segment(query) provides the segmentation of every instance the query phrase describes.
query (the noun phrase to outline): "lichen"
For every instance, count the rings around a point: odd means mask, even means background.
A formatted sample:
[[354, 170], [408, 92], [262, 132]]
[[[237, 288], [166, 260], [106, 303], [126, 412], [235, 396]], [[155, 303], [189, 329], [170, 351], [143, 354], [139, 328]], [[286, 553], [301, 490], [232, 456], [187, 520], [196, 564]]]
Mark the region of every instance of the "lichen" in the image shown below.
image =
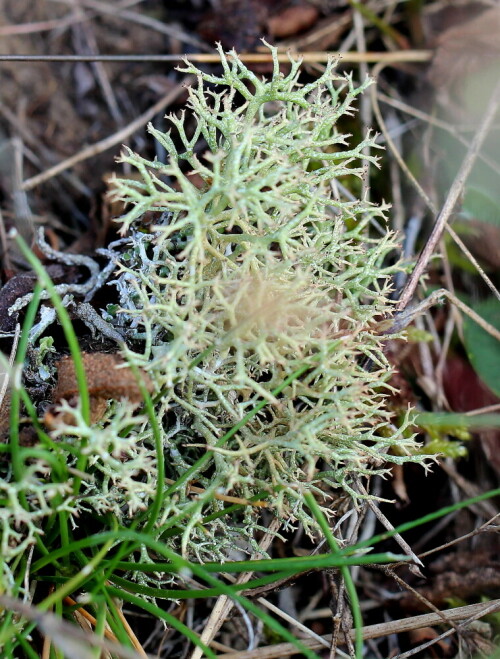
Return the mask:
[[[228, 58], [219, 46], [223, 75], [206, 74], [188, 63], [183, 71], [197, 76], [197, 86], [190, 88], [187, 113], [168, 117], [173, 129], [165, 134], [149, 125], [150, 132], [169, 154], [166, 162], [150, 161], [126, 149], [120, 159], [140, 172], [143, 180], [116, 180], [113, 194], [129, 208], [119, 221], [131, 244], [120, 260], [116, 282], [122, 307], [115, 321], [128, 334], [129, 359], [146, 369], [159, 392], [156, 409], [168, 463], [168, 476], [175, 480], [209, 449], [213, 457], [193, 476], [209, 493], [216, 490], [248, 498], [266, 492], [268, 507], [288, 523], [300, 520], [310, 531], [315, 525], [302, 503], [302, 490], [339, 490], [358, 497], [352, 485], [353, 476], [383, 471], [383, 463], [416, 459], [413, 440], [391, 425], [391, 413], [386, 404], [390, 367], [384, 355], [378, 321], [391, 313], [391, 279], [398, 266], [385, 264], [396, 243], [390, 231], [372, 238], [368, 227], [374, 218], [384, 221], [386, 208], [363, 200], [347, 201], [336, 193], [335, 181], [362, 177], [365, 165], [376, 165], [377, 158], [362, 151], [376, 146], [370, 136], [354, 146], [338, 127], [338, 119], [353, 114], [353, 102], [370, 82], [356, 86], [350, 75], [337, 75], [333, 60], [318, 79], [302, 86], [299, 81], [300, 62], [291, 61], [289, 74], [281, 73], [274, 47], [270, 47], [274, 64], [271, 80], [260, 79], [233, 54]], [[225, 520], [225, 533], [216, 538], [222, 521], [200, 525], [203, 516], [222, 507], [211, 495], [194, 507], [185, 487], [175, 503], [169, 502], [163, 520], [190, 504], [191, 514], [183, 545], [203, 557], [208, 534], [210, 548], [227, 542], [232, 521]], [[262, 399], [268, 404], [221, 447], [219, 440]], [[251, 508], [235, 523], [249, 529], [259, 521], [257, 511]], [[148, 231], [140, 221], [145, 212], [157, 211], [158, 220]], [[273, 393], [290, 376], [292, 380], [279, 394]], [[295, 380], [292, 375], [305, 367], [304, 374]], [[397, 444], [397, 456], [389, 451]]]
[[[113, 284], [118, 291], [119, 308], [110, 305], [104, 316], [125, 339], [124, 358], [148, 374], [152, 384], [154, 410], [166, 463], [166, 485], [158, 484], [157, 439], [152, 421], [124, 401], [113, 403], [96, 426], [87, 424], [79, 408], [62, 403], [71, 419], [50, 432], [67, 464], [82, 481], [78, 497], [73, 498], [67, 484], [58, 486], [58, 505], [70, 512], [76, 524], [91, 510], [101, 515], [112, 513], [123, 526], [150, 524], [148, 514], [160, 486], [165, 490], [152, 525], [156, 535], [186, 555], [201, 560], [227, 559], [231, 550], [256, 551], [258, 534], [263, 528], [261, 505], [250, 505], [257, 498], [289, 528], [300, 523], [312, 534], [318, 526], [304, 503], [304, 490], [315, 492], [324, 510], [331, 515], [333, 497], [359, 499], [355, 477], [384, 472], [388, 463], [424, 462], [405, 423], [397, 425], [387, 404], [391, 368], [384, 354], [381, 321], [391, 315], [391, 280], [398, 267], [387, 258], [397, 245], [391, 231], [375, 236], [369, 228], [374, 219], [383, 224], [388, 207], [342, 197], [337, 182], [355, 191], [366, 167], [378, 165], [372, 136], [353, 144], [339, 121], [354, 114], [354, 102], [370, 81], [356, 85], [350, 76], [337, 74], [332, 60], [318, 79], [304, 85], [299, 82], [300, 62], [290, 61], [288, 74], [281, 73], [275, 49], [270, 47], [274, 68], [268, 81], [249, 71], [233, 52], [228, 58], [219, 46], [222, 76], [205, 73], [187, 62], [184, 71], [196, 75], [198, 84], [190, 90], [186, 113], [169, 117], [172, 128], [167, 134], [149, 125], [149, 131], [169, 155], [164, 162], [147, 160], [126, 148], [120, 160], [139, 171], [143, 181], [120, 179], [113, 183], [114, 196], [126, 205], [127, 211], [119, 220], [123, 235]], [[34, 475], [21, 499], [6, 481], [4, 499], [14, 497], [9, 518], [0, 518], [4, 545], [13, 557], [36, 540], [38, 520], [54, 513], [27, 505], [46, 481]], [[18, 512], [23, 515], [22, 537], [15, 539], [13, 517]], [[81, 450], [85, 451], [85, 474], [78, 471]], [[189, 481], [169, 487], [191, 469]], [[229, 495], [242, 504], [228, 505]]]

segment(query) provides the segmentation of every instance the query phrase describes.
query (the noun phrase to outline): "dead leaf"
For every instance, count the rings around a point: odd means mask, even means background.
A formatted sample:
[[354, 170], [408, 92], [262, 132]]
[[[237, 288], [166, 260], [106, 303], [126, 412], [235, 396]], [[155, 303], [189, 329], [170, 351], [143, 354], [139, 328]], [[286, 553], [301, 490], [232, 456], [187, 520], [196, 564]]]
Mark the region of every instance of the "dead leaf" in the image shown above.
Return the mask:
[[[133, 405], [143, 402], [143, 398], [139, 384], [133, 371], [119, 355], [106, 353], [82, 353], [82, 357], [90, 400], [90, 411], [91, 423], [97, 423], [102, 417], [106, 409], [108, 400], [128, 399]], [[55, 405], [65, 400], [76, 405], [79, 395], [79, 391], [73, 358], [69, 356], [65, 356], [57, 363], [58, 381], [53, 393], [53, 400]], [[71, 423], [70, 414], [56, 412], [53, 407], [46, 412], [44, 420], [45, 424], [51, 428], [61, 423]], [[147, 373], [141, 370], [140, 376], [144, 385], [150, 394], [153, 390], [153, 384]]]
[[[448, 359], [443, 374], [443, 388], [451, 410], [455, 412], [467, 412], [500, 403], [500, 399], [481, 381], [470, 364], [462, 358], [456, 356]], [[475, 433], [479, 438], [483, 450], [490, 464], [495, 471], [500, 475], [500, 431], [493, 429], [479, 431]]]
[[319, 16], [319, 12], [317, 8], [307, 3], [303, 3], [289, 7], [280, 13], [269, 18], [267, 22], [268, 29], [271, 36], [277, 38], [285, 38], [293, 36], [310, 28], [315, 24]]
[[[437, 91], [441, 101], [448, 106], [454, 105], [459, 101], [483, 101], [474, 94], [474, 98], [466, 92], [470, 83], [478, 84], [478, 78], [491, 72], [497, 76], [500, 59], [500, 7], [494, 7], [469, 20], [461, 22], [443, 31], [436, 40], [436, 52], [428, 73], [428, 78]], [[488, 76], [483, 83], [485, 97], [488, 91]]]
[[[14, 331], [17, 321], [18, 313], [10, 315], [8, 311], [11, 306], [21, 297], [33, 291], [38, 276], [32, 271], [17, 274], [12, 277], [6, 283], [0, 290], [0, 332], [10, 332]], [[46, 267], [46, 270], [54, 283], [62, 283], [71, 273], [63, 265], [53, 264]]]

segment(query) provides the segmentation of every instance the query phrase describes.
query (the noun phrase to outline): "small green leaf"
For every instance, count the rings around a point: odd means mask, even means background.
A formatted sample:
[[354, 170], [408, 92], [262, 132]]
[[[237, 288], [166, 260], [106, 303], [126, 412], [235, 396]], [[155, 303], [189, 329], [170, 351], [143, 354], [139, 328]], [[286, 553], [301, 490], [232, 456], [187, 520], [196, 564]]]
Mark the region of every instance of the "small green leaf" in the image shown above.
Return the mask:
[[485, 222], [499, 226], [500, 224], [500, 198], [490, 190], [480, 187], [473, 186], [467, 189], [462, 206], [463, 211], [467, 216]]
[[[465, 318], [463, 328], [465, 347], [471, 364], [480, 378], [496, 395], [500, 396], [500, 342], [480, 327], [471, 318]], [[500, 330], [500, 303], [492, 298], [481, 302], [473, 306], [473, 310], [498, 330]]]

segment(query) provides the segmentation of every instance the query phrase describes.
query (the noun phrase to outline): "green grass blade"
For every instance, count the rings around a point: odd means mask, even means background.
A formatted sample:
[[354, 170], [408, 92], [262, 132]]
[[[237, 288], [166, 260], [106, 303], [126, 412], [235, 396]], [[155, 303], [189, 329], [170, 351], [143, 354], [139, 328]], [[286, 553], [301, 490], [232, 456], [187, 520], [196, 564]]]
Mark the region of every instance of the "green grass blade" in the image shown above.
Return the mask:
[[74, 364], [75, 372], [81, 403], [82, 416], [88, 424], [90, 420], [90, 401], [85, 372], [81, 353], [78, 341], [69, 315], [53, 283], [39, 259], [34, 254], [20, 235], [16, 235], [16, 242], [23, 255], [29, 263], [37, 275], [40, 283], [45, 290], [49, 291], [51, 301], [55, 309], [62, 327]]
[[41, 291], [41, 286], [37, 284], [34, 289], [33, 296], [26, 313], [14, 362], [14, 381], [11, 388], [10, 417], [10, 446], [12, 465], [14, 477], [18, 482], [22, 480], [24, 472], [24, 466], [20, 450], [19, 433], [19, 426], [21, 406], [21, 370], [25, 360], [28, 346], [29, 336], [29, 331], [33, 325], [39, 304]]
[[[356, 659], [362, 659], [363, 653], [363, 624], [359, 600], [353, 580], [348, 567], [345, 565], [339, 567], [349, 597], [355, 632], [355, 647]], [[321, 528], [329, 546], [334, 555], [338, 556], [340, 550], [337, 542], [331, 530], [327, 520], [313, 496], [310, 492], [305, 492], [304, 497], [313, 515]]]

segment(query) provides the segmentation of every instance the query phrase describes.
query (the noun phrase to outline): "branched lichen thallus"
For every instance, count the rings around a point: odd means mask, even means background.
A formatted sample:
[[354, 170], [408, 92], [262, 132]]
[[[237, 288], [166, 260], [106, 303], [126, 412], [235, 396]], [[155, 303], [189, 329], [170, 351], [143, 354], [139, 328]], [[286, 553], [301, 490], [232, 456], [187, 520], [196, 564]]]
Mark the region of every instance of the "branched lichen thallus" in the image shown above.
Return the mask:
[[[188, 109], [179, 116], [170, 116], [171, 131], [163, 132], [150, 125], [148, 130], [169, 154], [165, 162], [150, 161], [126, 149], [120, 160], [140, 171], [141, 180], [115, 180], [114, 196], [126, 203], [128, 211], [118, 219], [130, 245], [121, 256], [116, 281], [122, 309], [115, 319], [129, 337], [128, 358], [147, 370], [158, 392], [156, 409], [171, 480], [188, 473], [206, 492], [194, 501], [185, 482], [174, 497], [166, 497], [158, 524], [189, 510], [182, 542], [185, 551], [211, 558], [243, 534], [252, 543], [258, 522], [257, 507], [248, 506], [226, 518], [220, 514], [224, 504], [213, 493], [231, 494], [247, 500], [265, 496], [268, 508], [290, 525], [299, 520], [311, 531], [316, 525], [303, 501], [303, 490], [321, 492], [323, 502], [336, 490], [357, 497], [352, 477], [382, 471], [384, 463], [422, 460], [405, 428], [395, 426], [386, 398], [390, 373], [375, 320], [391, 313], [390, 285], [397, 266], [386, 264], [386, 257], [395, 245], [393, 234], [371, 237], [368, 226], [374, 217], [384, 221], [386, 208], [361, 200], [347, 200], [337, 193], [336, 180], [356, 193], [364, 166], [377, 164], [374, 155], [363, 155], [365, 147], [377, 147], [370, 136], [355, 145], [342, 130], [342, 120], [354, 113], [353, 103], [370, 81], [356, 85], [350, 75], [337, 74], [332, 60], [316, 81], [299, 83], [300, 62], [291, 60], [286, 74], [281, 72], [276, 50], [270, 46], [274, 71], [267, 81], [250, 71], [234, 52], [227, 56], [219, 46], [222, 74], [203, 73], [188, 62], [183, 70], [197, 77], [197, 85], [189, 89]], [[140, 222], [145, 212], [164, 218], [148, 229]], [[152, 429], [142, 428], [137, 441], [152, 445]], [[361, 366], [363, 356], [375, 365], [368, 371]]]

